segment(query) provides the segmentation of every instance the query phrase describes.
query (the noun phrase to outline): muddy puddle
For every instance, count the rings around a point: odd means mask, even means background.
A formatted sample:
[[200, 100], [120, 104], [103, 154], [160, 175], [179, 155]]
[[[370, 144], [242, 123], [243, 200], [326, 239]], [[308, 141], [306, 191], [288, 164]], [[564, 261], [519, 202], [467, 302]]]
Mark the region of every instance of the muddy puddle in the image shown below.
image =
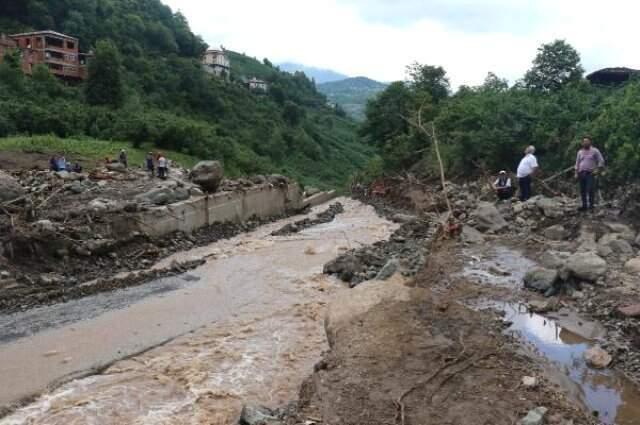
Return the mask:
[[[621, 374], [611, 370], [597, 370], [588, 366], [584, 359], [584, 354], [605, 331], [596, 323], [592, 323], [568, 311], [563, 311], [547, 316], [531, 313], [524, 304], [491, 300], [481, 300], [471, 306], [478, 309], [492, 309], [503, 313], [505, 322], [509, 324], [507, 331], [522, 342], [525, 351], [548, 360], [547, 372], [551, 378], [563, 386], [573, 397], [581, 402], [602, 424], [633, 425], [640, 424], [640, 393], [633, 383]], [[530, 260], [524, 259], [520, 253], [505, 247], [500, 247], [481, 254], [465, 252], [469, 259], [466, 263], [464, 274], [468, 277], [475, 277], [478, 282], [507, 286], [511, 285], [514, 291], [520, 290], [523, 276], [527, 269], [522, 267], [524, 264], [535, 265]], [[504, 273], [497, 273], [496, 268]]]
[[[0, 407], [43, 390], [51, 384], [54, 388], [0, 420], [1, 425], [36, 424], [230, 424], [236, 422], [243, 403], [258, 403], [275, 407], [296, 399], [300, 385], [328, 347], [323, 323], [326, 304], [332, 294], [347, 289], [336, 281], [322, 274], [323, 264], [348, 249], [387, 238], [397, 226], [377, 216], [373, 208], [342, 198], [345, 209], [333, 222], [313, 227], [292, 236], [274, 237], [269, 234], [299, 216], [274, 223], [247, 234], [175, 256], [181, 258], [207, 258], [206, 264], [170, 281], [154, 282], [139, 288], [100, 295], [3, 319], [0, 338]], [[9, 331], [17, 323], [21, 323], [19, 332]]]

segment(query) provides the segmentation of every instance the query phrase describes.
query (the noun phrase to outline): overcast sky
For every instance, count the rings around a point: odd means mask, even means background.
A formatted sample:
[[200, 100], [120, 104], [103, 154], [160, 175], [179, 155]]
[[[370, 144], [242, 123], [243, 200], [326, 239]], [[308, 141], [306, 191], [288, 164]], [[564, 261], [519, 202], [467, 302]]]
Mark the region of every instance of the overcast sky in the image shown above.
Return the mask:
[[414, 61], [445, 67], [454, 86], [480, 84], [489, 70], [512, 81], [520, 78], [529, 67], [539, 44], [559, 38], [567, 40], [581, 53], [584, 66], [588, 71], [607, 66], [627, 66], [640, 68], [640, 26], [636, 24], [640, 3], [626, 0], [307, 0], [163, 0], [166, 4], [186, 15], [194, 31], [199, 34], [212, 46], [223, 46], [261, 59], [265, 57], [276, 63], [288, 61], [335, 70], [351, 76], [363, 75], [382, 81], [403, 80], [406, 66]]

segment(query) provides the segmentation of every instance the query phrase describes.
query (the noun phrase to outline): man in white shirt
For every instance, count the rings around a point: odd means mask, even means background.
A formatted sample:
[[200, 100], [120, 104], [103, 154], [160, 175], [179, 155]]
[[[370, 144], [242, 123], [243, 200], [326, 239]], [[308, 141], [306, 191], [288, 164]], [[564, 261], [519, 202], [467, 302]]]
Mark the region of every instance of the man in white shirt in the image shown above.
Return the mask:
[[525, 155], [518, 166], [517, 175], [520, 191], [520, 200], [524, 202], [531, 197], [531, 188], [532, 176], [539, 170], [538, 161], [534, 155], [535, 151], [535, 146], [529, 146], [525, 151]]

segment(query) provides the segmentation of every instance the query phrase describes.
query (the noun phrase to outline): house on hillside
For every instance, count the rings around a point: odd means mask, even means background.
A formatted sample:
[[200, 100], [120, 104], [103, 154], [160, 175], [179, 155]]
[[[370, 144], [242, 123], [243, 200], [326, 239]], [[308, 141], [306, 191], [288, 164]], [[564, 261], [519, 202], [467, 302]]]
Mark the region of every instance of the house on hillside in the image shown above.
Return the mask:
[[202, 59], [203, 66], [206, 72], [221, 78], [228, 79], [230, 75], [231, 67], [230, 61], [223, 49], [218, 50], [216, 49], [211, 49], [206, 51]]
[[586, 77], [592, 84], [599, 85], [617, 85], [625, 83], [633, 77], [637, 77], [640, 76], [640, 70], [623, 67], [614, 67], [612, 68], [606, 68], [593, 72]]
[[40, 65], [46, 66], [51, 74], [66, 80], [81, 80], [87, 78], [87, 61], [89, 54], [79, 53], [79, 39], [52, 31], [37, 31], [0, 37], [0, 61], [2, 61], [6, 50], [13, 48], [20, 50], [22, 59], [22, 69], [25, 74], [31, 75], [35, 66]]
[[261, 91], [265, 92], [268, 91], [268, 84], [266, 81], [258, 79], [254, 77], [246, 81], [246, 83], [251, 91]]

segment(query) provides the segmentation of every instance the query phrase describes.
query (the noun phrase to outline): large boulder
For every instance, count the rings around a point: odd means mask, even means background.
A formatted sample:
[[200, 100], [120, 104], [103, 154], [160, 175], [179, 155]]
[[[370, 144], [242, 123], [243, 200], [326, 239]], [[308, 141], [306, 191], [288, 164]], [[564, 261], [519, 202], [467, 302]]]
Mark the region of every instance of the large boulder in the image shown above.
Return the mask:
[[107, 163], [105, 166], [109, 171], [123, 173], [127, 172], [127, 167], [123, 164], [119, 162], [110, 162], [112, 163]]
[[625, 264], [624, 267], [625, 272], [636, 275], [640, 275], [640, 257], [639, 257], [628, 260]]
[[571, 253], [567, 252], [550, 250], [546, 250], [539, 258], [540, 263], [547, 269], [558, 269], [562, 268], [568, 259], [571, 255]]
[[524, 279], [525, 287], [536, 291], [545, 292], [552, 288], [557, 281], [559, 276], [557, 270], [554, 270], [542, 268], [535, 268], [530, 270], [525, 274]]
[[605, 224], [609, 230], [615, 234], [617, 234], [623, 239], [629, 242], [634, 242], [636, 238], [636, 232], [628, 226], [621, 223], [617, 223], [609, 222]]
[[136, 197], [139, 201], [146, 202], [156, 205], [165, 205], [170, 204], [176, 201], [176, 196], [174, 192], [171, 188], [162, 186], [164, 187], [160, 187], [152, 189], [151, 190]]
[[485, 240], [485, 238], [481, 232], [470, 226], [464, 225], [461, 234], [462, 241], [466, 243], [471, 244], [483, 243]]
[[564, 216], [564, 211], [562, 203], [558, 200], [554, 198], [540, 197], [536, 201], [537, 208], [540, 208], [545, 216], [551, 218], [558, 218]]
[[567, 260], [566, 267], [571, 273], [573, 276], [586, 281], [594, 282], [605, 275], [607, 271], [607, 262], [596, 254], [592, 252], [580, 252], [573, 255]]
[[192, 181], [202, 187], [206, 192], [213, 192], [217, 191], [223, 179], [224, 174], [222, 165], [217, 161], [201, 161], [191, 170], [190, 177]]
[[543, 231], [543, 235], [548, 239], [556, 241], [561, 241], [567, 238], [567, 232], [564, 226], [560, 225], [554, 225], [547, 228]]
[[476, 228], [483, 232], [494, 231], [492, 232], [498, 231], [508, 226], [506, 221], [497, 209], [494, 204], [486, 202], [480, 202], [472, 215], [476, 222]]
[[239, 423], [241, 425], [284, 425], [284, 422], [279, 420], [277, 412], [263, 406], [253, 406], [245, 405], [241, 412]]
[[6, 202], [11, 201], [23, 195], [24, 191], [22, 187], [16, 179], [7, 173], [0, 170], [0, 202]]

